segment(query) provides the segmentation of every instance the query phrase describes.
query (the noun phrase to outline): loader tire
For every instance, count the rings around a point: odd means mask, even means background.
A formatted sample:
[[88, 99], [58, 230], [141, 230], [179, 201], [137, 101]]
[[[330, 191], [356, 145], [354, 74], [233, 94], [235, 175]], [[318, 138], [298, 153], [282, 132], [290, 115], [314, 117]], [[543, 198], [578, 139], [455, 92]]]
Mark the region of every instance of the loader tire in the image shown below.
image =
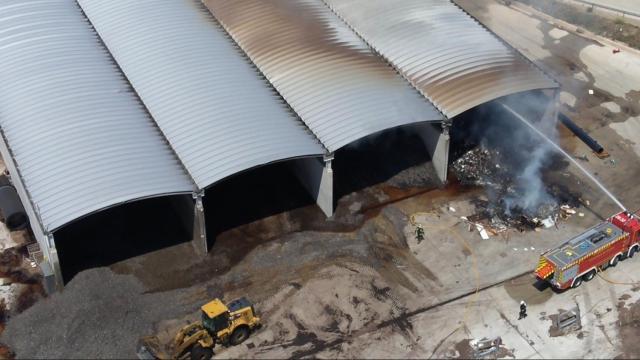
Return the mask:
[[191, 360], [208, 360], [212, 358], [213, 356], [213, 350], [210, 348], [205, 348], [200, 345], [200, 344], [196, 344], [191, 348], [190, 355]]
[[241, 327], [236, 328], [232, 334], [229, 341], [231, 345], [236, 345], [240, 344], [246, 340], [249, 336], [249, 328], [245, 326], [241, 326]]

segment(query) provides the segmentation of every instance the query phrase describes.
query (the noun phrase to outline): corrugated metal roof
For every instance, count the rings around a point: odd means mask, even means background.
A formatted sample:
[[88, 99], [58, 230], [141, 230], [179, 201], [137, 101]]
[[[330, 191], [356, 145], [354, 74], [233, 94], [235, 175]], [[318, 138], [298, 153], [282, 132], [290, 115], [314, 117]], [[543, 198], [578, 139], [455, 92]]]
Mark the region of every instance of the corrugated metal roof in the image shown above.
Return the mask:
[[192, 192], [194, 187], [182, 166], [103, 47], [75, 2], [67, 0], [3, 0], [0, 4], [0, 125], [7, 148], [2, 155], [15, 161], [19, 175], [31, 199], [21, 199], [26, 202], [32, 201], [45, 230], [50, 231], [91, 212], [126, 201], [163, 194]]
[[323, 154], [325, 150], [238, 48], [201, 3], [196, 0], [173, 0], [169, 1], [145, 0], [78, 0], [81, 6], [133, 86], [199, 186], [203, 188], [229, 175], [270, 162], [290, 158]]
[[475, 106], [502, 96], [523, 91], [557, 87], [556, 83], [540, 71], [514, 50], [507, 46], [449, 0], [323, 0], [379, 53], [391, 63], [448, 117], [453, 117]]
[[442, 115], [400, 76], [382, 59], [374, 54], [364, 42], [320, 0], [204, 0], [206, 5], [234, 39], [309, 127], [331, 152], [360, 138], [385, 129], [416, 122], [442, 120]]

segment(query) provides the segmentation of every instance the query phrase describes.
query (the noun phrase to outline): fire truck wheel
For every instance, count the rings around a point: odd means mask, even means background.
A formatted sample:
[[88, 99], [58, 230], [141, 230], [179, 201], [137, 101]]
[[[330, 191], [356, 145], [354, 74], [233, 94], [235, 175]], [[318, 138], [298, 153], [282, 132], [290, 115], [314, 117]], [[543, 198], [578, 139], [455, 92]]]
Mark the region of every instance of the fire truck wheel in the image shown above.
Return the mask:
[[619, 261], [620, 260], [620, 256], [618, 254], [617, 256], [613, 258], [610, 262], [610, 266], [613, 267], [615, 267]]
[[594, 278], [596, 274], [596, 270], [594, 269], [592, 270], [583, 276], [583, 278], [585, 281], [589, 281], [593, 279]]
[[634, 247], [629, 251], [628, 258], [632, 258], [635, 254], [637, 251], [637, 247]]
[[572, 286], [572, 288], [576, 288], [579, 287], [582, 283], [583, 282], [582, 277], [578, 277], [580, 278], [576, 278]]

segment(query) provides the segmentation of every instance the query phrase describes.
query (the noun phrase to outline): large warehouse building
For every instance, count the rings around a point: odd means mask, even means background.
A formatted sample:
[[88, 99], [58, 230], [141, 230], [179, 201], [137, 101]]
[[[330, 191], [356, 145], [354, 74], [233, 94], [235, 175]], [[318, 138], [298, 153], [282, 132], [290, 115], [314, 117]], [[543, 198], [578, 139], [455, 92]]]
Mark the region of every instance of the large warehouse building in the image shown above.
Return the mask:
[[161, 227], [170, 237], [172, 226], [184, 229], [183, 236], [197, 242], [203, 251], [207, 249], [204, 199], [216, 206], [208, 194], [218, 184], [259, 167], [286, 163], [328, 217], [334, 213], [334, 178], [350, 174], [333, 172], [332, 165], [345, 147], [373, 135], [384, 136], [387, 131], [408, 126], [419, 133], [440, 180], [446, 181], [449, 149], [448, 128], [455, 117], [479, 105], [513, 93], [557, 87], [553, 81], [448, 0], [163, 0], [6, 0], [0, 4], [0, 149], [13, 183], [27, 211], [34, 234], [44, 254], [43, 271], [62, 287], [65, 250], [75, 245], [65, 240], [71, 232], [92, 228], [92, 235], [81, 238], [86, 242], [108, 242], [109, 236], [135, 236], [117, 231], [112, 225], [140, 215], [140, 206], [149, 213], [148, 227]]

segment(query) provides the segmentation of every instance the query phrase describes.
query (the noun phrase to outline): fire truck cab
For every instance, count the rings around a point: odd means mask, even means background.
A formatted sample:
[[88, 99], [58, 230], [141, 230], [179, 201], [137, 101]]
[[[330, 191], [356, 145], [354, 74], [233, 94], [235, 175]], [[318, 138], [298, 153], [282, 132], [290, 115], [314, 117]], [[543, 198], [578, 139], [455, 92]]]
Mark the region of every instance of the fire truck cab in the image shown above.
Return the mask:
[[626, 212], [622, 212], [595, 226], [555, 248], [547, 251], [542, 254], [535, 272], [537, 278], [547, 281], [556, 288], [565, 289], [581, 285], [583, 281], [588, 281], [594, 278], [598, 269], [603, 270], [610, 266], [614, 266], [621, 260], [631, 257], [640, 250], [640, 222], [636, 216]]

